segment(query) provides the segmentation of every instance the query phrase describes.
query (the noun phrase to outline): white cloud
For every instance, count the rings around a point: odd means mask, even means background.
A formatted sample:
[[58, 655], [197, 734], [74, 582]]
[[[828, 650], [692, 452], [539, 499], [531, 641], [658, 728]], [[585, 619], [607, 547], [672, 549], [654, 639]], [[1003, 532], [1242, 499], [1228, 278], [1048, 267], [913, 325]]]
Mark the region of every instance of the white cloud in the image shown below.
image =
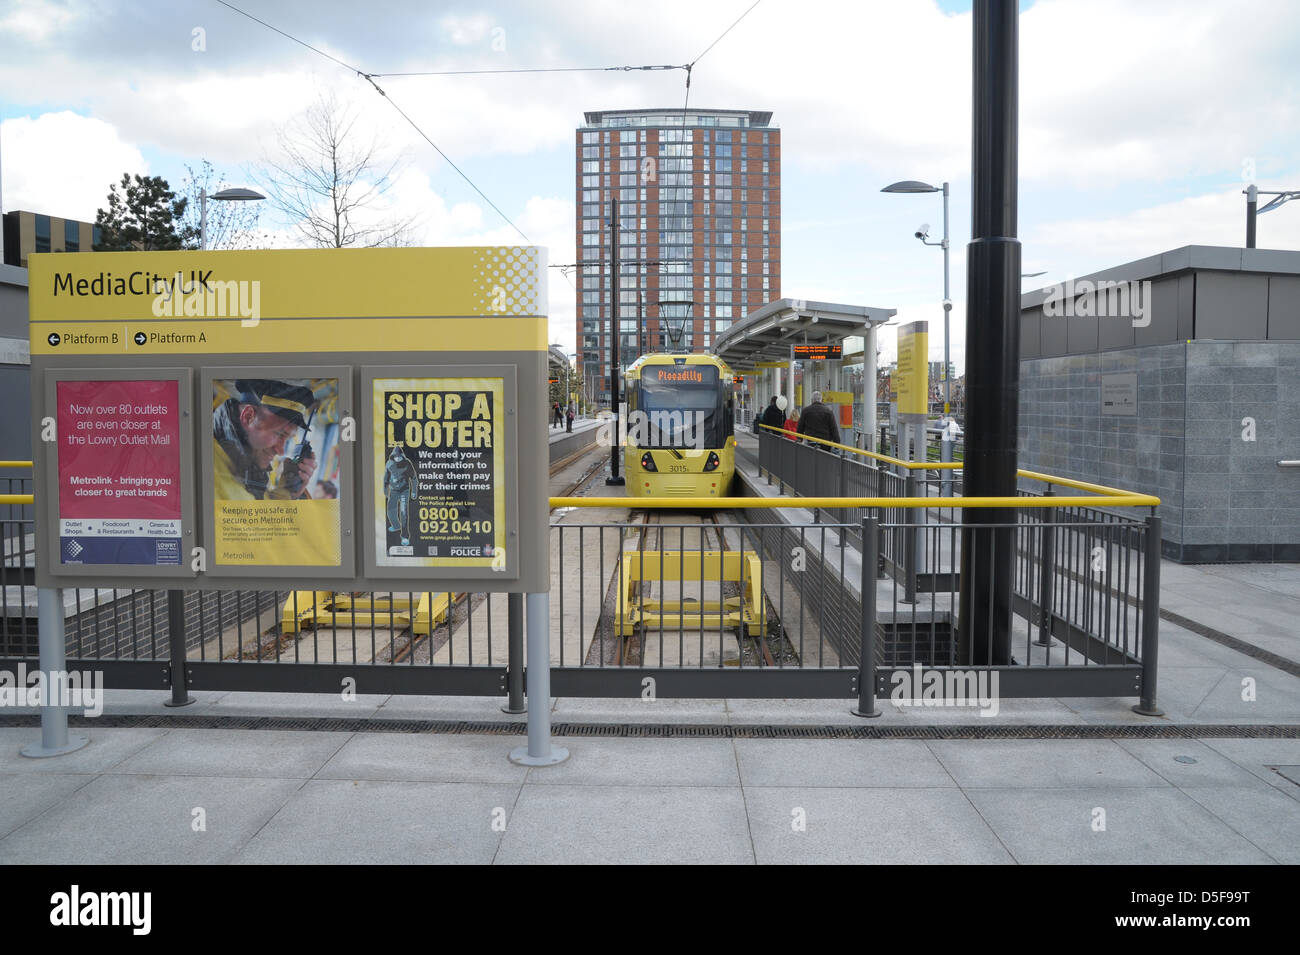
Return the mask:
[[0, 124], [0, 148], [3, 152], [3, 205], [6, 210], [22, 210], [93, 222], [97, 209], [105, 204], [110, 184], [119, 181], [124, 172], [147, 174], [149, 169], [139, 149], [123, 140], [116, 128], [103, 120], [65, 111], [32, 117], [11, 118]]

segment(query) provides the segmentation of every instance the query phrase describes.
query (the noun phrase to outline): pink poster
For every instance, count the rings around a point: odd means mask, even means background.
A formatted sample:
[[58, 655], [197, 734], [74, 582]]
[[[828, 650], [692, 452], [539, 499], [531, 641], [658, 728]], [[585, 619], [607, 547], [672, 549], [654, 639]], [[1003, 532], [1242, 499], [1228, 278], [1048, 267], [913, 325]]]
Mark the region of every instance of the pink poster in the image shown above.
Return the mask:
[[177, 565], [181, 563], [182, 514], [179, 386], [176, 380], [56, 382], [60, 563], [78, 565], [96, 564]]

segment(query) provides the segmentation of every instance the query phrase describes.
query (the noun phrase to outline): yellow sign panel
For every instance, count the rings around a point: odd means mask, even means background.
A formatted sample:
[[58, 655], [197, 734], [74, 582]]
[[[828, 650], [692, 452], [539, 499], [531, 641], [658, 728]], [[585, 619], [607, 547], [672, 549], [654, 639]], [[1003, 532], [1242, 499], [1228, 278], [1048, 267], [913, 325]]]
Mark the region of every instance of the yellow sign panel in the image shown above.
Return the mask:
[[376, 492], [373, 519], [377, 564], [382, 567], [504, 567], [507, 525], [505, 463], [505, 390], [503, 378], [378, 378], [374, 380], [372, 462]]
[[900, 327], [897, 334], [897, 347], [898, 359], [895, 380], [898, 397], [897, 406], [899, 415], [918, 415], [924, 417], [928, 412], [928, 322], [918, 321]]
[[823, 403], [834, 404], [850, 404], [854, 401], [852, 392], [831, 391], [823, 391]]
[[351, 494], [340, 468], [338, 379], [248, 379], [214, 380], [211, 399], [212, 487], [216, 566], [290, 566], [335, 567], [341, 560], [340, 493]]
[[544, 319], [486, 316], [477, 318], [363, 318], [299, 320], [269, 320], [246, 326], [237, 320], [141, 321], [115, 323], [47, 321], [31, 323], [31, 353], [39, 355], [110, 355], [126, 359], [144, 355], [255, 354], [313, 352], [355, 353], [359, 350], [404, 352], [420, 342], [435, 343], [440, 350], [514, 351], [545, 351], [547, 327]]
[[29, 258], [29, 290], [32, 322], [146, 322], [236, 318], [249, 328], [266, 319], [445, 316], [545, 316], [547, 306], [543, 249], [535, 247], [416, 248], [82, 253], [34, 255]]
[[789, 361], [776, 361], [774, 362], [759, 362], [755, 363], [755, 368], [779, 368], [783, 369], [789, 367]]

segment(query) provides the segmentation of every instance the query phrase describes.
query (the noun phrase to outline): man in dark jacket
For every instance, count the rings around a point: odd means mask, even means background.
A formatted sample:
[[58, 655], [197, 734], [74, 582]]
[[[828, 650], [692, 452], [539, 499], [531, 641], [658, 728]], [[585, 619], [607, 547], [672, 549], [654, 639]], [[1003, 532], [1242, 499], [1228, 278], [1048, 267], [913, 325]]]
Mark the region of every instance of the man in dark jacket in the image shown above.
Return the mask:
[[761, 423], [768, 426], [779, 429], [783, 428], [784, 424], [785, 416], [782, 410], [778, 407], [777, 400], [777, 396], [773, 396], [770, 400], [769, 404], [764, 411], [761, 419]]
[[840, 443], [841, 439], [839, 429], [833, 413], [821, 402], [822, 396], [820, 390], [812, 393], [812, 403], [801, 414], [798, 426], [798, 433], [806, 436]]

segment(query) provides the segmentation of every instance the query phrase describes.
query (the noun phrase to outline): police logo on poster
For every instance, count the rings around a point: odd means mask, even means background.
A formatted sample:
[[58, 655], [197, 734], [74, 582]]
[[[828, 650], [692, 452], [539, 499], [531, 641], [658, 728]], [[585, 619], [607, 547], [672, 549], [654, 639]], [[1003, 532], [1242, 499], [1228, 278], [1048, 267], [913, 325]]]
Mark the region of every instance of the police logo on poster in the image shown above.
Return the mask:
[[500, 378], [391, 378], [374, 380], [375, 531], [377, 563], [390, 566], [494, 566], [503, 562], [505, 541], [504, 433], [504, 381]]

